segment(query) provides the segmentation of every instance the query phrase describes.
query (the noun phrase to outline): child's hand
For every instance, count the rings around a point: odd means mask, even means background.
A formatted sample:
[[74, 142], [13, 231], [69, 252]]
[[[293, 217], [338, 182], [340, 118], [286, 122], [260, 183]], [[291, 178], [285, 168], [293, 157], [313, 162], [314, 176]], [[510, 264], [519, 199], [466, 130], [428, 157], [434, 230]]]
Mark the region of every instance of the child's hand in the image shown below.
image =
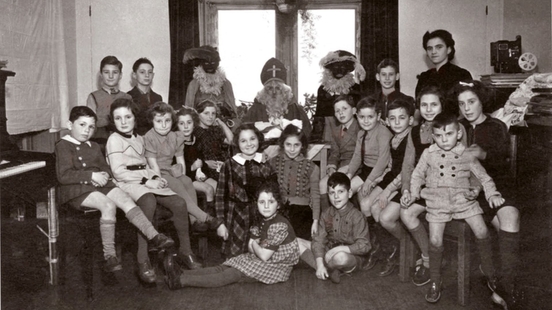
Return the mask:
[[331, 176], [332, 174], [336, 172], [336, 171], [335, 167], [331, 166], [333, 167], [328, 167], [326, 172], [327, 174], [327, 175]]
[[200, 168], [201, 168], [203, 163], [201, 159], [196, 159], [196, 160], [191, 166], [191, 170], [194, 171]]
[[249, 252], [255, 254], [253, 246], [253, 243], [257, 243], [258, 245], [258, 241], [255, 239], [251, 238], [248, 243], [248, 248]]
[[311, 235], [316, 235], [318, 231], [318, 226], [319, 220], [313, 220], [313, 223], [311, 227]]
[[362, 195], [367, 196], [369, 195], [372, 189], [372, 182], [367, 179], [364, 183], [361, 189], [362, 191]]
[[217, 235], [222, 238], [224, 239], [222, 240], [227, 240], [229, 235], [228, 230], [225, 225], [226, 224], [221, 224], [217, 229]]
[[105, 172], [93, 172], [91, 178], [92, 184], [96, 183], [98, 185], [96, 186], [102, 187], [106, 185], [109, 179], [109, 174], [108, 174]]
[[213, 170], [217, 170], [218, 168], [218, 161], [212, 160], [206, 160], [205, 162], [209, 168]]
[[413, 202], [413, 200], [411, 198], [410, 192], [407, 190], [405, 190], [402, 195], [400, 200], [401, 204], [401, 207], [406, 208], [408, 208]]
[[469, 191], [464, 193], [464, 197], [468, 200], [476, 200], [479, 195], [481, 188], [479, 187], [471, 187]]
[[380, 194], [376, 199], [375, 203], [377, 203], [381, 210], [385, 209], [388, 204], [389, 200], [390, 193], [389, 190], [385, 189]]
[[321, 265], [317, 265], [316, 272], [316, 277], [322, 280], [326, 280], [328, 277], [329, 276], [326, 268], [323, 264], [319, 264]]
[[485, 159], [487, 154], [486, 151], [476, 144], [472, 144], [470, 147], [466, 148], [466, 151], [480, 160], [484, 160]]
[[158, 179], [149, 179], [145, 184], [146, 187], [153, 189], [161, 189], [166, 187], [167, 186], [167, 182], [165, 179], [161, 178], [156, 178]]
[[495, 208], [501, 206], [505, 201], [505, 199], [498, 195], [494, 195], [496, 196], [491, 196], [489, 199], [489, 205], [493, 208]]
[[221, 127], [222, 127], [223, 121], [221, 119], [217, 118], [216, 118], [214, 122], [214, 125]]
[[202, 172], [201, 168], [198, 168], [196, 172], [196, 180], [200, 182], [204, 182], [206, 179], [206, 175]]

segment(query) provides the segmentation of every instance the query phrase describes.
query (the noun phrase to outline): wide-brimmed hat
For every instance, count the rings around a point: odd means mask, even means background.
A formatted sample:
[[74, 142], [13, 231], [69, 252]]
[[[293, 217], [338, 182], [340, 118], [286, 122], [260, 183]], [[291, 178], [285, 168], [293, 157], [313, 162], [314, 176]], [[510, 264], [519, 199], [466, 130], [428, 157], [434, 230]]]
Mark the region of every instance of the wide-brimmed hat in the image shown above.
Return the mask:
[[361, 81], [365, 79], [366, 72], [364, 68], [360, 63], [355, 55], [347, 51], [342, 50], [330, 51], [326, 56], [321, 59], [319, 65], [323, 68], [327, 68], [327, 66], [333, 63], [340, 62], [348, 62], [352, 63], [355, 73], [355, 77]]
[[185, 51], [183, 58], [183, 63], [187, 63], [190, 61], [198, 59], [205, 60], [209, 62], [213, 62], [217, 61], [220, 62], [220, 57], [218, 52], [216, 48], [209, 45], [205, 45], [197, 48], [191, 48]]

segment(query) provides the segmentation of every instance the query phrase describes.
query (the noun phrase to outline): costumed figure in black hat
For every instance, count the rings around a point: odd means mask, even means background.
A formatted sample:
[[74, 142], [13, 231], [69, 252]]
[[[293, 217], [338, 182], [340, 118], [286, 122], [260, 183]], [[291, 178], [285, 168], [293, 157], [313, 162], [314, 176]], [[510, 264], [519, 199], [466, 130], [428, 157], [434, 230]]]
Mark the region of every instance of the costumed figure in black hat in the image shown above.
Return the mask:
[[365, 79], [366, 73], [364, 68], [355, 56], [349, 52], [343, 50], [339, 50], [330, 52], [320, 60], [320, 67], [323, 68], [321, 84], [318, 90], [316, 110], [313, 122], [313, 131], [310, 138], [311, 142], [327, 142], [331, 141], [331, 134], [333, 129], [337, 126], [334, 114], [333, 101], [340, 95], [351, 95], [356, 103], [362, 98], [359, 83]]
[[231, 82], [226, 77], [224, 72], [219, 65], [221, 60], [218, 51], [213, 46], [205, 45], [198, 48], [193, 48], [186, 50], [183, 59], [184, 64], [190, 63], [194, 68], [193, 80], [188, 85], [185, 102], [185, 106], [194, 108], [201, 102], [207, 100], [216, 102], [220, 118], [225, 121], [229, 127], [236, 127], [237, 110], [235, 99]]
[[254, 122], [256, 127], [263, 133], [267, 141], [275, 141], [287, 125], [293, 124], [301, 129], [308, 137], [311, 132], [311, 125], [308, 117], [304, 109], [296, 103], [291, 87], [285, 84], [287, 74], [287, 70], [282, 62], [275, 58], [272, 58], [267, 61], [262, 70], [260, 78], [264, 88], [258, 92], [253, 104], [242, 119], [243, 122]]

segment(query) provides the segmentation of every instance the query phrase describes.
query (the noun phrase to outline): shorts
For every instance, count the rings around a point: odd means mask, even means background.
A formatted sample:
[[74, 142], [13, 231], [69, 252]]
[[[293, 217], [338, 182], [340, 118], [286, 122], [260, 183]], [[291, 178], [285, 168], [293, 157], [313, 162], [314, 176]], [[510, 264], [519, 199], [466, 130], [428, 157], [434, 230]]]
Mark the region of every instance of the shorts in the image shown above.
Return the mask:
[[453, 219], [465, 219], [476, 215], [483, 214], [483, 211], [476, 200], [468, 200], [463, 196], [469, 189], [461, 188], [423, 188], [420, 196], [426, 200], [426, 211], [427, 209], [426, 220], [429, 222], [442, 223], [449, 222]]
[[370, 174], [373, 168], [374, 167], [368, 167], [370, 166], [363, 165], [359, 174], [357, 175], [363, 180], [361, 181], [366, 181], [367, 178]]
[[511, 206], [516, 207], [519, 211], [520, 207], [517, 202], [517, 189], [514, 182], [509, 183], [505, 181], [501, 182], [500, 180], [495, 181], [497, 189], [501, 194], [505, 201], [501, 206], [495, 208], [491, 208], [483, 192], [481, 192], [477, 199], [484, 213], [484, 218], [485, 222], [490, 223], [497, 213], [501, 208], [507, 206]]
[[105, 195], [106, 195], [112, 190], [117, 187], [103, 186], [105, 187], [97, 187], [96, 190], [84, 193], [77, 197], [72, 199], [67, 202], [71, 207], [77, 210], [83, 210], [88, 208], [81, 206], [84, 201], [91, 193], [95, 192], [99, 192]]

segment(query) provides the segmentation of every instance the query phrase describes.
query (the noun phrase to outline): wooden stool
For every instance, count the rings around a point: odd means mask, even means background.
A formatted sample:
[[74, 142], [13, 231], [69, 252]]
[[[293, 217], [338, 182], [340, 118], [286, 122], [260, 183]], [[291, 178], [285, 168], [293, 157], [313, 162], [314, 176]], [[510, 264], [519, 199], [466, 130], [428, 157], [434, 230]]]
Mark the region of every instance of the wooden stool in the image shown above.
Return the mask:
[[[463, 220], [453, 220], [447, 224], [444, 233], [444, 239], [456, 241], [458, 245], [458, 266], [457, 270], [458, 282], [458, 303], [464, 307], [469, 301], [470, 269], [471, 239], [472, 234], [469, 225]], [[405, 282], [410, 280], [411, 271], [414, 269], [416, 260], [415, 253], [416, 243], [415, 245], [409, 232], [405, 228], [401, 237], [400, 244], [400, 265], [399, 276], [401, 281]], [[427, 223], [424, 218], [422, 222], [427, 226]]]

